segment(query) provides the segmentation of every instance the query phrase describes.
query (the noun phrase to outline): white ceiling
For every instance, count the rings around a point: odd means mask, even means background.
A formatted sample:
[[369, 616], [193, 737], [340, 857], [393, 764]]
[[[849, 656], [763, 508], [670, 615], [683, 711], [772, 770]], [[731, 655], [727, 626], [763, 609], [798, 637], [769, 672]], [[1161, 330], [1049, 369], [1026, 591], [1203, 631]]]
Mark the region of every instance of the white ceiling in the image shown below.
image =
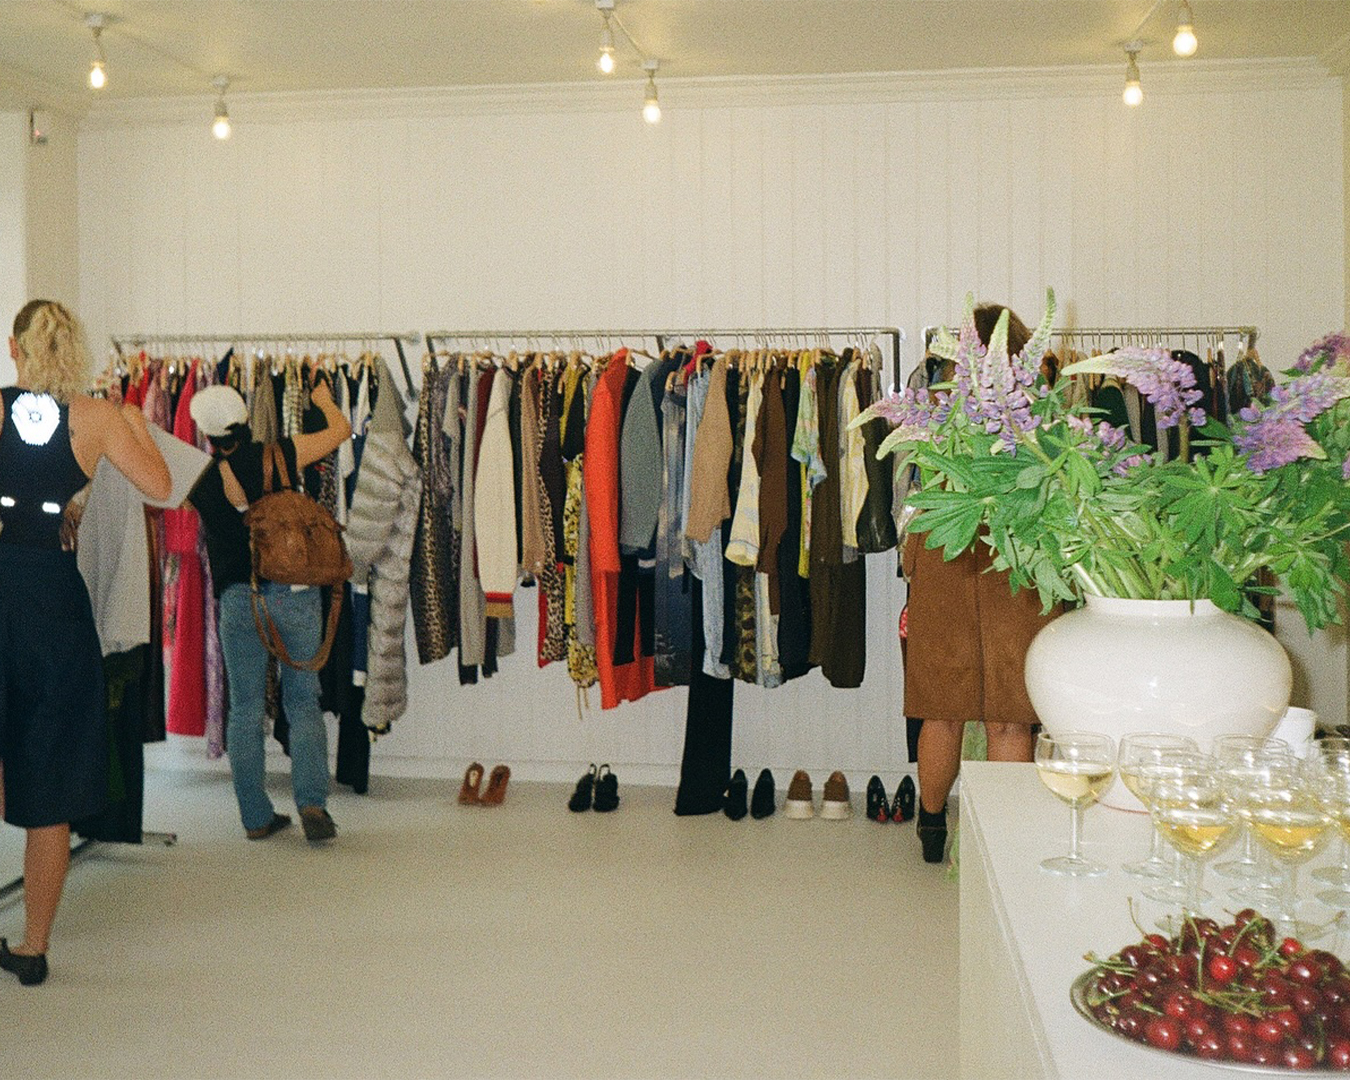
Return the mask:
[[[23, 108], [36, 104], [81, 112], [98, 100], [211, 96], [211, 77], [222, 73], [231, 79], [231, 93], [601, 81], [594, 65], [602, 26], [594, 0], [87, 0], [0, 0], [0, 107]], [[1012, 67], [1052, 67], [1124, 63], [1121, 44], [1137, 30], [1146, 43], [1140, 63], [1184, 63], [1170, 53], [1179, 0], [919, 0], [616, 0], [616, 13], [646, 55], [660, 59], [661, 78], [791, 75]], [[1309, 57], [1343, 73], [1350, 57], [1350, 0], [1192, 0], [1200, 59]], [[111, 16], [103, 37], [110, 83], [98, 99], [84, 84], [94, 44], [83, 19], [88, 10]], [[640, 57], [621, 42], [617, 77], [641, 79]]]

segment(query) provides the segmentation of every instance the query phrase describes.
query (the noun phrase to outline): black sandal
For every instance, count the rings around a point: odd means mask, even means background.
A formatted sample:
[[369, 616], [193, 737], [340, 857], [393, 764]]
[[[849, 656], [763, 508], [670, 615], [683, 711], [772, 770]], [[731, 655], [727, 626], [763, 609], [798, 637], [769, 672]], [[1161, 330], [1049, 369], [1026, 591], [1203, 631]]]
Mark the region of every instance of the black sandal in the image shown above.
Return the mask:
[[617, 809], [620, 800], [617, 789], [617, 779], [607, 763], [600, 767], [595, 784], [594, 809], [598, 812], [608, 812]]
[[568, 810], [575, 812], [583, 812], [591, 808], [595, 782], [597, 775], [597, 767], [593, 762], [588, 772], [581, 777], [577, 783], [575, 790], [568, 802]]

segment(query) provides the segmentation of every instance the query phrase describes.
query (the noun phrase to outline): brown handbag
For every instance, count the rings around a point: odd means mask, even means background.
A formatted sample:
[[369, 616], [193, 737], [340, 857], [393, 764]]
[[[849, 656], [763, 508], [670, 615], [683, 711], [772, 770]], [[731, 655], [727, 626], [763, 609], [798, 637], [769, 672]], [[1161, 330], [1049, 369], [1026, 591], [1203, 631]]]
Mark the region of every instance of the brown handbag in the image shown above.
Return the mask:
[[[326, 662], [336, 635], [342, 602], [342, 584], [350, 578], [354, 568], [343, 543], [340, 526], [326, 508], [301, 491], [294, 491], [280, 446], [272, 442], [263, 450], [263, 495], [250, 505], [243, 518], [249, 530], [252, 561], [251, 601], [259, 637], [270, 653], [289, 666], [301, 670], [319, 670]], [[325, 635], [316, 655], [307, 661], [292, 660], [269, 613], [259, 584], [264, 580], [286, 585], [329, 586], [332, 590]]]

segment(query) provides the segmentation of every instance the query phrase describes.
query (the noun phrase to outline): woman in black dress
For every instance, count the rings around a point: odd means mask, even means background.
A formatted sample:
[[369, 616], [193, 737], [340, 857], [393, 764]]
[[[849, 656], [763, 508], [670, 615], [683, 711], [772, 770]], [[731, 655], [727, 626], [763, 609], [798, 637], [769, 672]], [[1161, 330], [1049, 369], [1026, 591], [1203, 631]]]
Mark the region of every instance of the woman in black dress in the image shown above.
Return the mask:
[[37, 299], [22, 307], [15, 319], [9, 349], [17, 369], [16, 385], [0, 389], [0, 694], [0, 805], [5, 822], [27, 829], [24, 865], [26, 935], [13, 949], [0, 937], [0, 967], [15, 974], [24, 985], [36, 985], [46, 979], [48, 938], [68, 869], [71, 821], [102, 811], [108, 799], [108, 743], [101, 650], [88, 595], [73, 552], [62, 550], [61, 527], [66, 503], [88, 483], [100, 458], [105, 457], [150, 499], [165, 499], [170, 494], [170, 474], [138, 409], [86, 396], [91, 372], [81, 326], [63, 305]]

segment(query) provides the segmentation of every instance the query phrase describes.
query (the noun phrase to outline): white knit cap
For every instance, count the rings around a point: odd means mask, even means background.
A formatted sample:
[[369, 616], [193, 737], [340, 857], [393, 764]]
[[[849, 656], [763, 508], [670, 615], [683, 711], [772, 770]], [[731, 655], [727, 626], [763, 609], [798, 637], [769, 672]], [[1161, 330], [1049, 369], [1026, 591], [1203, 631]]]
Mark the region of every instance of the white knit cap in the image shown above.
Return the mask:
[[216, 438], [228, 434], [232, 425], [248, 423], [248, 411], [243, 397], [233, 388], [225, 385], [215, 385], [196, 391], [190, 400], [190, 415], [200, 432], [210, 438]]

